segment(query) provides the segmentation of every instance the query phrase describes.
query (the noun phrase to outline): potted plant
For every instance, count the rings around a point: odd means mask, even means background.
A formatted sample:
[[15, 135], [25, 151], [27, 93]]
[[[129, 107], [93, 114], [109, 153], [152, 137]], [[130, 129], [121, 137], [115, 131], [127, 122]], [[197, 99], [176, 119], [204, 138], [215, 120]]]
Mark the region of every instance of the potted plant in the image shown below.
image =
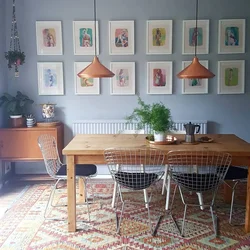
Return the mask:
[[8, 59], [8, 68], [11, 69], [13, 65], [14, 66], [17, 66], [22, 65], [25, 61], [25, 56], [24, 52], [23, 52], [16, 50], [13, 51], [9, 50], [11, 51], [5, 52], [5, 57], [7, 61]]
[[[11, 126], [14, 127], [20, 127], [24, 125], [25, 123], [25, 119], [24, 121], [23, 115], [25, 115], [27, 106], [28, 104], [32, 104], [35, 102], [28, 97], [28, 96], [23, 94], [19, 91], [18, 90], [16, 96], [13, 96], [7, 93], [4, 93], [0, 98], [0, 107], [3, 106], [5, 107], [7, 112], [11, 119]], [[20, 120], [15, 120], [18, 119]]]
[[140, 97], [138, 97], [138, 101], [139, 107], [135, 108], [130, 116], [127, 116], [126, 119], [129, 123], [132, 122], [136, 122], [137, 124], [137, 128], [140, 129], [144, 128], [148, 125], [153, 132], [154, 134], [154, 140], [157, 141], [164, 141], [166, 133], [170, 130], [173, 129], [173, 122], [171, 117], [171, 113], [169, 108], [165, 107], [163, 103], [153, 103], [152, 105], [148, 104], [146, 104], [142, 101]]

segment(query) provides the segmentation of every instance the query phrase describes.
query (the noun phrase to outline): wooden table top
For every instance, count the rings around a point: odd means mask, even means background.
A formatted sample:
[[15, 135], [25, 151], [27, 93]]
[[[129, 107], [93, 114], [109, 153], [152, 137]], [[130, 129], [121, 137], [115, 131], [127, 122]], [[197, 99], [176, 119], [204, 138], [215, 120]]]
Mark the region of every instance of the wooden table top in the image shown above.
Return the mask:
[[174, 136], [178, 139], [177, 143], [169, 145], [152, 145], [145, 139], [146, 135], [136, 134], [114, 134], [101, 134], [89, 135], [79, 134], [75, 136], [63, 150], [63, 155], [103, 155], [103, 151], [107, 148], [114, 147], [151, 147], [158, 148], [167, 152], [174, 150], [182, 150], [187, 151], [192, 150], [196, 151], [203, 150], [210, 150], [226, 152], [236, 156], [245, 156], [250, 157], [250, 144], [233, 134], [219, 134], [195, 135], [196, 139], [203, 136], [207, 136], [213, 139], [213, 142], [207, 143], [200, 143], [193, 145], [182, 144], [181, 141], [185, 139], [185, 135], [181, 134], [175, 134]]

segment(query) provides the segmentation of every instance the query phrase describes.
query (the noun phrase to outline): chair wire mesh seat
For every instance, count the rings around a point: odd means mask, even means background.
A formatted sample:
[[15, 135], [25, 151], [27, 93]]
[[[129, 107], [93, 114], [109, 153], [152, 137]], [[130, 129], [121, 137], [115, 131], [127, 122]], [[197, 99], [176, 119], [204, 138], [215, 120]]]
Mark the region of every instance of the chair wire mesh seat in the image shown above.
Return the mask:
[[[187, 198], [186, 193], [193, 192], [199, 192], [202, 196], [206, 194], [206, 200], [203, 204], [204, 209], [208, 207], [210, 208], [213, 223], [213, 227], [216, 237], [218, 234], [218, 221], [217, 217], [214, 213], [213, 209], [216, 195], [219, 186], [224, 180], [226, 174], [231, 163], [232, 158], [230, 154], [221, 152], [211, 151], [170, 151], [167, 155], [167, 160], [169, 168], [169, 174], [172, 181], [176, 184], [172, 200], [170, 211], [172, 210], [173, 203], [175, 196], [177, 186], [180, 193], [181, 199], [184, 205], [184, 211], [181, 230], [177, 227], [182, 237], [184, 237], [184, 231], [187, 208], [189, 206], [199, 206], [201, 205], [194, 202], [188, 203], [190, 199], [184, 199]], [[184, 170], [183, 166], [187, 167]]]
[[[232, 226], [243, 225], [244, 223], [239, 224], [235, 223], [232, 222], [233, 209], [234, 203], [235, 192], [237, 187], [239, 183], [247, 183], [248, 173], [248, 169], [242, 168], [243, 167], [230, 166], [227, 173], [225, 177], [225, 181], [224, 183], [232, 190], [231, 203], [230, 209], [229, 224], [234, 225]], [[230, 181], [233, 182], [233, 185], [229, 185], [226, 181]]]
[[[123, 193], [121, 188], [123, 187], [130, 190], [136, 191], [143, 190], [147, 193], [148, 188], [160, 180], [164, 173], [165, 167], [163, 166], [164, 160], [164, 154], [161, 150], [150, 148], [111, 148], [104, 151], [104, 156], [108, 166], [111, 175], [113, 179], [117, 184], [116, 204], [115, 208], [117, 224], [117, 235], [120, 231], [123, 214], [125, 209], [125, 203], [131, 202], [132, 203], [137, 203], [135, 202], [124, 198]], [[160, 216], [154, 229], [152, 227], [150, 215], [150, 207], [149, 209], [152, 193], [151, 193], [150, 198], [144, 199], [145, 204], [148, 212], [148, 218], [150, 231], [152, 235], [155, 235], [158, 226], [162, 217]], [[120, 219], [118, 216], [118, 199], [120, 198], [122, 206], [121, 205]]]
[[[65, 220], [58, 218], [50, 218], [47, 216], [47, 212], [49, 204], [53, 207], [63, 207], [68, 206], [60, 204], [54, 205], [53, 203], [54, 195], [60, 181], [67, 181], [67, 165], [62, 163], [59, 156], [58, 151], [57, 145], [56, 141], [54, 137], [48, 134], [41, 134], [38, 139], [38, 144], [42, 154], [44, 161], [47, 173], [56, 181], [52, 188], [46, 207], [44, 215], [44, 219], [57, 220]], [[88, 213], [88, 221], [90, 221], [89, 202], [87, 196], [87, 182], [89, 178], [94, 177], [97, 173], [97, 169], [96, 165], [90, 164], [76, 164], [75, 168], [76, 175], [76, 179], [82, 178], [85, 187], [85, 191], [86, 203], [82, 203], [87, 205]]]

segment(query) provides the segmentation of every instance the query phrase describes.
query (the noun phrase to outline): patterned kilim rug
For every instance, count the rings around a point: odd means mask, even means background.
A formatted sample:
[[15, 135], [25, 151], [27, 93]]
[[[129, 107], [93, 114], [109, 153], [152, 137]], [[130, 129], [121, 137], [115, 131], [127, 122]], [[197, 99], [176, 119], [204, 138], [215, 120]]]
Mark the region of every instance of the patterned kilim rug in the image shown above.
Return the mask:
[[[31, 185], [26, 187], [11, 206], [2, 217], [0, 223], [0, 249], [5, 250], [20, 250], [24, 249], [37, 250], [43, 249], [50, 250], [55, 249], [66, 250], [77, 249], [88, 250], [95, 249], [99, 250], [106, 249], [135, 250], [144, 249], [148, 250], [161, 249], [185, 249], [192, 250], [197, 249], [201, 250], [212, 249], [234, 249], [245, 250], [250, 249], [250, 235], [245, 235], [243, 226], [232, 227], [228, 224], [229, 206], [224, 204], [220, 194], [217, 200], [217, 214], [220, 220], [220, 236], [215, 238], [212, 227], [212, 222], [209, 210], [202, 211], [197, 208], [189, 208], [187, 212], [187, 219], [185, 229], [185, 239], [180, 236], [173, 222], [166, 213], [159, 226], [156, 238], [152, 237], [149, 232], [147, 211], [142, 203], [140, 205], [131, 203], [126, 206], [124, 218], [121, 228], [121, 235], [115, 234], [116, 226], [116, 219], [114, 210], [111, 207], [111, 202], [113, 185], [111, 180], [93, 180], [88, 191], [96, 196], [95, 203], [90, 206], [91, 214], [91, 223], [82, 222], [88, 218], [87, 209], [86, 205], [81, 205], [77, 206], [77, 233], [67, 233], [67, 221], [58, 221], [44, 220], [44, 212], [51, 189], [51, 185], [47, 183]], [[152, 220], [155, 223], [159, 215], [164, 213], [165, 197], [161, 195], [161, 182], [153, 194], [152, 203], [150, 207]], [[179, 195], [175, 200], [173, 212], [178, 223], [180, 225], [184, 206], [182, 205]], [[49, 208], [49, 217], [66, 218], [67, 214], [66, 207]], [[143, 202], [143, 193], [139, 192], [135, 194], [127, 191], [125, 196], [132, 201], [139, 201]], [[66, 202], [66, 189], [60, 189], [55, 197], [55, 202], [60, 203]], [[237, 206], [233, 217], [239, 219], [244, 219], [244, 211]], [[197, 199], [196, 194], [191, 194], [189, 199]], [[2, 199], [0, 195], [0, 207]]]

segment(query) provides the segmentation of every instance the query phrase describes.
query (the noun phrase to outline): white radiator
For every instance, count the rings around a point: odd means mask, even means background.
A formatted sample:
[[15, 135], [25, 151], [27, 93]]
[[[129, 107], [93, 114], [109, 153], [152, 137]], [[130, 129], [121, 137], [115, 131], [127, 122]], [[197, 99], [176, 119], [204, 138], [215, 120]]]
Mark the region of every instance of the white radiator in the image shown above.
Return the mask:
[[[126, 120], [82, 120], [80, 121], [75, 121], [73, 124], [73, 135], [80, 134], [115, 134], [119, 133], [119, 131], [131, 129], [136, 129], [136, 123], [127, 124]], [[174, 124], [176, 129], [181, 131], [185, 129], [184, 128], [183, 125], [187, 123], [191, 122], [194, 124], [200, 125], [200, 134], [206, 134], [207, 132], [207, 121], [176, 121]], [[147, 126], [145, 129], [145, 133], [149, 133], [149, 129]]]

